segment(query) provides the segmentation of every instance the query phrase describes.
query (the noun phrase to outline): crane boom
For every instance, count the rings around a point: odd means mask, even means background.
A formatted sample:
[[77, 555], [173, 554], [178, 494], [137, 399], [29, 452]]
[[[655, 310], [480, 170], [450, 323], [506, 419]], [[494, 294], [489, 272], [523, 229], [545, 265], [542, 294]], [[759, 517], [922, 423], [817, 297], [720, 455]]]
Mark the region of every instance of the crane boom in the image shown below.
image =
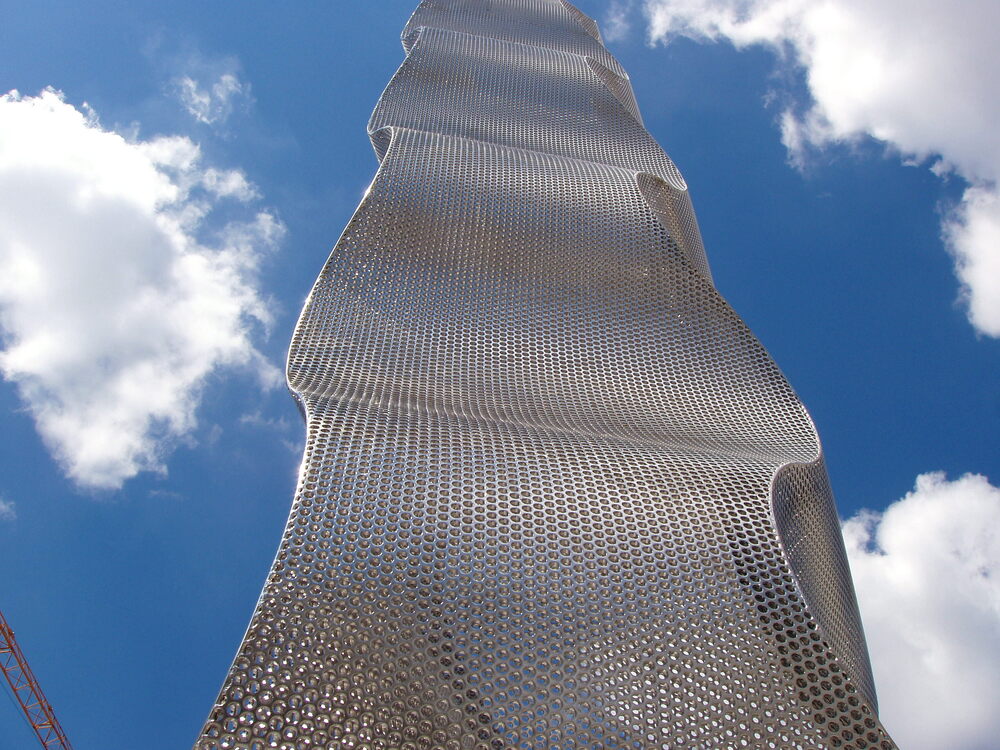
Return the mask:
[[0, 668], [24, 714], [44, 749], [73, 750], [50, 705], [44, 695], [2, 612], [0, 612]]

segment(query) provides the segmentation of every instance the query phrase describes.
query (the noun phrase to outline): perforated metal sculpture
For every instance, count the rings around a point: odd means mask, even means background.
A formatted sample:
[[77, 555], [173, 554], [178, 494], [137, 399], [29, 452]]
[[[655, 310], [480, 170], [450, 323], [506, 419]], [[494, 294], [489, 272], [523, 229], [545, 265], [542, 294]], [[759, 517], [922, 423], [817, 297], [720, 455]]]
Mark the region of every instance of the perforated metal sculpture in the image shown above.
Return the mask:
[[685, 182], [642, 125], [627, 75], [602, 44], [595, 24], [563, 0], [423, 0], [402, 34], [408, 56], [376, 106], [368, 129], [382, 166], [307, 300], [292, 343], [287, 378], [305, 413], [308, 435], [301, 478], [281, 547], [247, 634], [197, 748], [893, 748], [878, 721], [867, 654], [819, 444], [810, 418], [764, 349], [713, 287]]

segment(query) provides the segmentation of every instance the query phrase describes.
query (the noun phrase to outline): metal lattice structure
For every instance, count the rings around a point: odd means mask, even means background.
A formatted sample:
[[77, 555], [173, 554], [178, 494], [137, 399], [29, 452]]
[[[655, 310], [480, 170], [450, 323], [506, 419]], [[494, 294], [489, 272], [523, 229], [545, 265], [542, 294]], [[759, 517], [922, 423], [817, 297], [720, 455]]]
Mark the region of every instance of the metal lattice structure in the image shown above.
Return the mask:
[[375, 108], [368, 130], [382, 165], [315, 285], [295, 330], [286, 373], [307, 421], [307, 447], [287, 529], [252, 622], [197, 748], [257, 748], [893, 748], [877, 718], [870, 667], [820, 446], [808, 414], [767, 353], [713, 287], [684, 179], [643, 127], [627, 75], [602, 44], [595, 24], [563, 0], [423, 0], [402, 33], [407, 57]]
[[45, 697], [40, 685], [2, 612], [0, 612], [0, 671], [3, 675], [20, 710], [39, 742], [42, 748], [54, 750], [71, 750], [71, 746], [50, 704]]

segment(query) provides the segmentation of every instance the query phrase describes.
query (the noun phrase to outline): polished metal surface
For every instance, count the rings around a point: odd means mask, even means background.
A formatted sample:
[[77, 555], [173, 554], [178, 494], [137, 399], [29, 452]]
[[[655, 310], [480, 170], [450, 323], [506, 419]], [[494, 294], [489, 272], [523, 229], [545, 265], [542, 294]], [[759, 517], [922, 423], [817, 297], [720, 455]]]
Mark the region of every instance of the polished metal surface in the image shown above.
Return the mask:
[[286, 374], [307, 420], [307, 447], [284, 539], [242, 645], [196, 748], [235, 748], [894, 748], [877, 719], [873, 683], [835, 510], [813, 424], [772, 360], [714, 287], [682, 175], [642, 126], [627, 75], [601, 43], [595, 24], [562, 0], [423, 0], [403, 33], [406, 59], [375, 108], [369, 132], [382, 165], [317, 281], [296, 327]]

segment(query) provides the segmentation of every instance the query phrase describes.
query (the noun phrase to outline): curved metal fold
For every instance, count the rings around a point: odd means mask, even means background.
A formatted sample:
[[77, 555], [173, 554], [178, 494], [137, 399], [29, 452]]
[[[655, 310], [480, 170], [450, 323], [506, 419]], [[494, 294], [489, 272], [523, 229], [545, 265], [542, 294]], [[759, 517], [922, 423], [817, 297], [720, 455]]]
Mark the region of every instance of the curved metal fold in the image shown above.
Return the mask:
[[596, 25], [563, 0], [423, 0], [402, 35], [409, 55], [377, 104], [368, 128], [380, 163], [377, 175], [324, 267], [301, 313], [289, 352], [287, 380], [306, 418], [307, 443], [298, 486], [281, 546], [242, 645], [197, 748], [476, 748], [894, 748], [878, 721], [870, 668], [818, 439], [808, 414], [766, 351], [712, 285], [690, 199], [681, 174], [641, 125], [625, 72], [600, 43]]
[[676, 166], [609, 88], [607, 76], [597, 75], [602, 66], [596, 60], [570, 53], [455, 31], [422, 27], [411, 42], [410, 53], [387, 87], [369, 121], [369, 133], [388, 125], [446, 134], [628, 168], [657, 175], [677, 193], [674, 200], [662, 204], [676, 214], [668, 221], [678, 232], [673, 236], [695, 265], [710, 279], [710, 272], [683, 178]]

